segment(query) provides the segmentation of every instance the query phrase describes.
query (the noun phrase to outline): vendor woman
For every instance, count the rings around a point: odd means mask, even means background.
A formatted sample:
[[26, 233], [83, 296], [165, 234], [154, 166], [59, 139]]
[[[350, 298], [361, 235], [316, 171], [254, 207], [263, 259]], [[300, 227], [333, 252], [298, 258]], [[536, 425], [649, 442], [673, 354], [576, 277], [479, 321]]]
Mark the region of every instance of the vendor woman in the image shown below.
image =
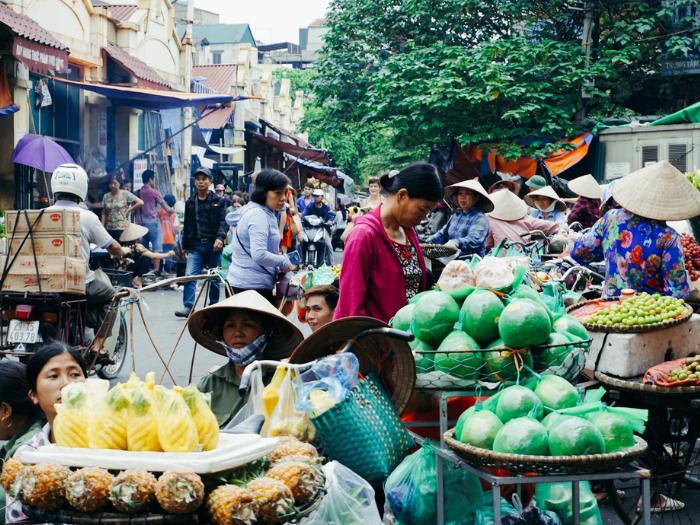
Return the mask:
[[603, 196], [603, 190], [592, 175], [588, 174], [569, 181], [568, 187], [570, 191], [576, 194], [578, 198], [572, 207], [567, 217], [567, 223], [570, 225], [577, 222], [584, 228], [591, 228], [600, 217], [601, 213], [601, 204]]
[[484, 252], [485, 242], [489, 232], [489, 223], [485, 214], [493, 210], [494, 206], [487, 192], [477, 180], [471, 179], [446, 187], [446, 195], [454, 198], [459, 208], [439, 231], [428, 238], [429, 243], [447, 244], [459, 249], [461, 257], [475, 254], [483, 256]]
[[303, 339], [301, 331], [260, 294], [253, 290], [238, 293], [228, 299], [195, 312], [188, 321], [188, 328], [195, 341], [209, 350], [227, 358], [227, 362], [206, 375], [197, 383], [200, 391], [211, 394], [211, 407], [221, 427], [225, 426], [238, 412], [245, 403], [245, 394], [239, 391], [241, 377], [246, 366], [256, 360], [263, 359], [279, 360], [289, 357], [292, 351]]
[[665, 221], [682, 220], [700, 215], [700, 193], [686, 180], [685, 176], [666, 160], [633, 172], [616, 182], [611, 195], [621, 208], [608, 211], [589, 231], [577, 238], [570, 256], [579, 262], [606, 259], [606, 276], [603, 297], [617, 297], [622, 289], [629, 288], [640, 292], [657, 293], [683, 298], [689, 294], [689, 285], [678, 233], [667, 225]]
[[528, 214], [528, 207], [524, 201], [508, 190], [500, 190], [489, 195], [494, 205], [494, 210], [488, 213], [490, 228], [490, 232], [486, 242], [487, 247], [498, 246], [502, 241], [517, 242], [525, 242], [530, 240], [526, 234], [533, 231], [538, 230], [548, 235], [554, 235], [560, 229], [558, 224], [533, 217]]
[[525, 202], [533, 208], [529, 214], [535, 218], [549, 221], [561, 225], [566, 224], [566, 203], [559, 197], [551, 186], [545, 186], [529, 193], [525, 197]]

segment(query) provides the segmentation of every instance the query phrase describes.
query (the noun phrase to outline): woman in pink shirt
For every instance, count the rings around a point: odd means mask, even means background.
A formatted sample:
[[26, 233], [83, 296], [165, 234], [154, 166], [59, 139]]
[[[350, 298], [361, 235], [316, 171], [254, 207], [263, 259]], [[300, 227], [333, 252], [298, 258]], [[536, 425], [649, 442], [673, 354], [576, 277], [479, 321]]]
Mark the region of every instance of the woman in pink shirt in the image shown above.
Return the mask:
[[533, 217], [528, 215], [528, 205], [509, 190], [503, 189], [490, 194], [491, 200], [494, 205], [494, 210], [487, 214], [490, 226], [490, 233], [486, 240], [486, 247], [497, 246], [503, 239], [513, 242], [524, 242], [522, 235], [537, 229], [549, 235], [555, 234], [559, 228], [559, 224]]
[[338, 319], [353, 316], [368, 316], [387, 322], [412, 297], [427, 287], [427, 270], [417, 235], [414, 229], [436, 205], [443, 195], [443, 187], [435, 167], [426, 163], [416, 163], [397, 173], [383, 176], [380, 182], [387, 195], [385, 202], [363, 217], [358, 218], [345, 246], [340, 284], [340, 295], [334, 318]]

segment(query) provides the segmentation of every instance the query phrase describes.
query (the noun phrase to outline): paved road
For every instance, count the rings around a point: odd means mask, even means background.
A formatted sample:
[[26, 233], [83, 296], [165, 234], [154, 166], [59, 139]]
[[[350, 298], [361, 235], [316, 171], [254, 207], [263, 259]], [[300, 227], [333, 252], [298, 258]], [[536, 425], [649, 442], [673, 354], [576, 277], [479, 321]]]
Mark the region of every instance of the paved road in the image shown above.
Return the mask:
[[[167, 361], [185, 324], [185, 320], [174, 316], [174, 311], [182, 307], [182, 292], [168, 289], [160, 291], [147, 292], [143, 294], [146, 304], [143, 309], [148, 328], [162, 356]], [[175, 350], [170, 368], [177, 385], [188, 385], [191, 367], [193, 382], [207, 373], [210, 368], [225, 363], [226, 359], [198, 345], [193, 358], [194, 342], [186, 328], [183, 336]], [[149, 371], [156, 371], [156, 380], [158, 381], [165, 369], [148, 336], [136, 310], [134, 321], [134, 350], [133, 354], [137, 373], [141, 378]], [[126, 381], [132, 369], [132, 357], [130, 352], [120, 375], [119, 381]], [[291, 317], [305, 334], [309, 333], [308, 326], [297, 322], [295, 312]], [[172, 383], [167, 374], [162, 382], [168, 386]]]

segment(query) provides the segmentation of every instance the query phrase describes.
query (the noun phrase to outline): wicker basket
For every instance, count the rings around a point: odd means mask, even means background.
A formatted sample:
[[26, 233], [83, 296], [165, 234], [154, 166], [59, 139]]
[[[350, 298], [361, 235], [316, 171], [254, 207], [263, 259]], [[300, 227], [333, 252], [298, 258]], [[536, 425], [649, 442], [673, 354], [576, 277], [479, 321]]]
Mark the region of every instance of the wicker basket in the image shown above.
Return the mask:
[[[616, 325], [611, 326], [594, 324], [581, 320], [582, 324], [589, 330], [594, 332], [613, 333], [643, 333], [672, 327], [687, 321], [693, 313], [693, 309], [691, 305], [686, 304], [686, 314], [672, 320], [659, 323], [632, 326]], [[584, 307], [588, 304], [595, 302], [618, 302], [618, 298], [612, 298], [608, 299], [597, 299], [576, 304], [567, 310], [570, 314], [576, 317], [576, 310]]]
[[479, 467], [500, 468], [519, 474], [531, 473], [548, 474], [574, 474], [600, 472], [609, 472], [617, 468], [628, 464], [647, 450], [647, 443], [641, 438], [635, 435], [635, 445], [623, 451], [602, 454], [571, 456], [540, 456], [499, 453], [465, 444], [454, 439], [454, 428], [444, 435], [445, 443], [460, 457], [469, 464]]
[[643, 383], [643, 377], [639, 377], [630, 379], [623, 379], [610, 376], [596, 370], [595, 375], [595, 379], [599, 381], [603, 385], [620, 390], [649, 394], [668, 395], [681, 395], [693, 397], [700, 397], [700, 386], [687, 386], [667, 387]]
[[423, 252], [425, 257], [432, 259], [436, 259], [453, 256], [458, 252], [459, 249], [448, 246], [436, 244], [419, 244]]

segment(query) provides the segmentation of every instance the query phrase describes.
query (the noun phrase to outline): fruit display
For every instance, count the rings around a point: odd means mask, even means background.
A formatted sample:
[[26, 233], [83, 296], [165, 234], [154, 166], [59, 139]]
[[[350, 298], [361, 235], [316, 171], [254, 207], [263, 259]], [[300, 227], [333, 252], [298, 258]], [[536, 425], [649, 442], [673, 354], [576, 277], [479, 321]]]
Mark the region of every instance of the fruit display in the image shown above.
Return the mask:
[[135, 469], [131, 469], [122, 472], [117, 475], [109, 490], [109, 499], [115, 508], [119, 511], [127, 513], [137, 513], [146, 510], [155, 497], [155, 490], [156, 478], [149, 472]]
[[102, 509], [109, 504], [109, 500], [110, 488], [115, 479], [107, 470], [99, 468], [82, 468], [70, 474], [66, 480], [65, 485], [65, 496], [69, 505], [82, 512], [94, 512]]
[[419, 339], [425, 342], [437, 346], [453, 330], [454, 324], [458, 321], [460, 309], [456, 301], [448, 293], [437, 291], [428, 291], [415, 304], [412, 315], [411, 328], [412, 333]]
[[207, 507], [209, 515], [214, 525], [252, 525], [256, 522], [255, 503], [253, 496], [247, 489], [233, 485], [221, 485], [214, 490], [208, 497]]
[[605, 393], [603, 388], [598, 389], [593, 396], [586, 395], [583, 400], [577, 389], [560, 376], [544, 375], [526, 386], [516, 385], [508, 387], [489, 399], [465, 411], [458, 420], [455, 430], [455, 439], [470, 446], [511, 454], [570, 456], [619, 452], [635, 445], [634, 432], [643, 433], [648, 415], [647, 411], [622, 407], [609, 407], [600, 401]]
[[193, 385], [183, 388], [176, 386], [169, 390], [156, 384], [151, 371], [142, 382], [134, 373], [127, 382], [118, 384], [108, 390], [108, 383], [91, 379], [84, 383], [71, 383], [62, 389], [62, 402], [56, 405], [57, 415], [53, 425], [57, 445], [74, 448], [85, 448], [165, 452], [188, 452], [213, 450], [218, 447], [219, 430], [216, 418], [210, 408], [208, 398]]
[[467, 380], [474, 380], [478, 378], [480, 369], [483, 362], [483, 358], [481, 353], [472, 351], [479, 349], [478, 344], [467, 334], [460, 330], [455, 330], [448, 335], [442, 342], [433, 356], [435, 370], [449, 374], [454, 377]]
[[465, 332], [471, 336], [478, 344], [488, 344], [499, 338], [499, 320], [504, 308], [502, 301], [494, 294], [486, 290], [477, 290], [465, 300], [460, 311], [460, 321]]
[[252, 496], [255, 504], [256, 512], [257, 517], [270, 524], [279, 523], [282, 517], [291, 513], [294, 510], [295, 500], [291, 490], [284, 482], [274, 478], [268, 477], [260, 477], [249, 482], [246, 487]]
[[644, 375], [643, 382], [647, 384], [653, 384], [664, 387], [697, 386], [700, 385], [700, 356], [693, 356], [691, 357], [665, 362], [650, 368]]
[[65, 493], [65, 483], [71, 472], [67, 467], [53, 464], [39, 464], [26, 466], [21, 470], [19, 476], [21, 485], [17, 493], [22, 503], [42, 510], [55, 510], [59, 508], [66, 502]]
[[499, 332], [505, 346], [513, 348], [522, 348], [542, 344], [546, 342], [551, 332], [552, 328], [550, 316], [547, 310], [542, 304], [529, 299], [516, 299], [506, 306], [501, 314], [498, 322]]
[[667, 324], [688, 314], [688, 308], [683, 300], [657, 294], [649, 294], [644, 292], [636, 296], [622, 301], [609, 308], [597, 311], [585, 320], [586, 324], [607, 327], [628, 327], [655, 324]]
[[0, 483], [7, 494], [11, 492], [19, 473], [24, 466], [20, 460], [14, 457], [12, 457], [5, 461], [2, 468], [2, 473], [0, 477]]
[[316, 493], [321, 482], [321, 474], [318, 468], [306, 462], [296, 461], [286, 461], [277, 463], [268, 470], [266, 476], [283, 482], [291, 491], [296, 504], [304, 504], [313, 498]]
[[156, 499], [161, 508], [168, 513], [175, 514], [180, 514], [191, 513], [197, 510], [202, 504], [204, 500], [204, 485], [200, 477], [196, 474], [189, 472], [168, 471], [162, 474], [156, 482], [154, 491]]
[[684, 233], [681, 236], [681, 244], [684, 257], [685, 267], [688, 273], [691, 282], [697, 281], [700, 277], [700, 246], [695, 241], [693, 237]]
[[272, 465], [285, 458], [293, 458], [296, 460], [306, 460], [316, 462], [320, 459], [318, 452], [314, 446], [308, 443], [303, 442], [291, 437], [282, 437], [279, 445], [269, 454], [269, 460]]

